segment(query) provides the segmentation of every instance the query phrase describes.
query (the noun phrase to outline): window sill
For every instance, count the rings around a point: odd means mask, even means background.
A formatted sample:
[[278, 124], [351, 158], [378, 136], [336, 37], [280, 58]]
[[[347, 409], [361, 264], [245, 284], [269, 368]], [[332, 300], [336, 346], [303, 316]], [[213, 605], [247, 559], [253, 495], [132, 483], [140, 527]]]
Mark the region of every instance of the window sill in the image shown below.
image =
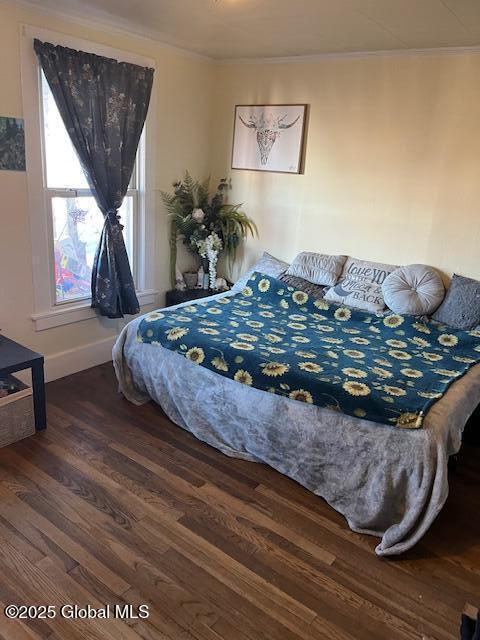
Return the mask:
[[[73, 323], [98, 317], [97, 313], [90, 306], [90, 300], [86, 300], [79, 302], [60, 306], [45, 312], [34, 314], [31, 317], [34, 323], [36, 331], [41, 331], [59, 326]], [[136, 293], [141, 307], [156, 303], [158, 298], [158, 291], [152, 290], [147, 290]]]

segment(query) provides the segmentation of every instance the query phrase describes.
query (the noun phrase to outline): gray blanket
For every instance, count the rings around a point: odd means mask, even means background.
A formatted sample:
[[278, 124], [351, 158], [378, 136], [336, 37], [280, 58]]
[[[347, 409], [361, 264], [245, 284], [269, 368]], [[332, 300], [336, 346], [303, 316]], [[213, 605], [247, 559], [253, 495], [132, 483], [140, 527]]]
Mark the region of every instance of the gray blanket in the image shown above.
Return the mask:
[[426, 417], [423, 429], [411, 431], [381, 425], [251, 388], [193, 364], [180, 355], [157, 346], [136, 343], [136, 335], [139, 318], [124, 328], [113, 349], [113, 357], [120, 390], [127, 399], [138, 404], [152, 399], [160, 405], [173, 422], [229, 456], [265, 463], [295, 480], [324, 499], [345, 517], [352, 530], [382, 538], [375, 551], [379, 555], [400, 554], [413, 546], [426, 532], [443, 506], [448, 494], [447, 462], [449, 456], [460, 449], [462, 429], [480, 400], [480, 365], [473, 367], [467, 375], [453, 384], [444, 397], [433, 406]]

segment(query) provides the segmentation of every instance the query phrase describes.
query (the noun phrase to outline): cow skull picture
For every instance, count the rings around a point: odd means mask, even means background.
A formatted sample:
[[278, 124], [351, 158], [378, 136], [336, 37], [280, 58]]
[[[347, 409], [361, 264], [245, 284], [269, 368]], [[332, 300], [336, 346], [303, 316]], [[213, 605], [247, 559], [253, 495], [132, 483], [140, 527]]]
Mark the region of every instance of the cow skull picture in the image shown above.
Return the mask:
[[299, 174], [303, 169], [302, 163], [304, 156], [303, 150], [307, 115], [307, 104], [277, 104], [273, 105], [235, 105], [232, 157], [232, 169], [240, 169], [260, 171]]
[[267, 164], [270, 152], [275, 142], [280, 135], [282, 130], [288, 129], [294, 126], [300, 118], [298, 115], [291, 123], [283, 123], [287, 116], [287, 114], [280, 116], [268, 118], [263, 112], [260, 116], [251, 115], [246, 122], [241, 115], [238, 116], [243, 125], [248, 128], [255, 130], [257, 142], [259, 149], [261, 162], [262, 166]]

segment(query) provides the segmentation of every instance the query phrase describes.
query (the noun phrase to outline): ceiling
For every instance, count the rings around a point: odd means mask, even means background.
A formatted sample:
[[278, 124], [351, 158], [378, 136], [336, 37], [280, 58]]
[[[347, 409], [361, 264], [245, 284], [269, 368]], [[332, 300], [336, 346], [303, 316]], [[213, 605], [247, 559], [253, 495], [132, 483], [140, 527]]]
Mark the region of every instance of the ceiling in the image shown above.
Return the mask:
[[77, 16], [111, 24], [177, 46], [218, 59], [296, 56], [330, 53], [468, 46], [480, 45], [480, 0], [30, 0], [30, 4], [66, 12]]

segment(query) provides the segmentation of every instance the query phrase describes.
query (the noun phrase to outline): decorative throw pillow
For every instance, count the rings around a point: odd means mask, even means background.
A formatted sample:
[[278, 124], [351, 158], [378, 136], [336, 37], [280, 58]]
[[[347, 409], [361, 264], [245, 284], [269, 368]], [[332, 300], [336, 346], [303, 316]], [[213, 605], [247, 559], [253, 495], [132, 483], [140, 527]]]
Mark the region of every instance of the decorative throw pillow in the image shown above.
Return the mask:
[[298, 254], [286, 272], [287, 275], [295, 276], [301, 278], [317, 285], [334, 286], [337, 282], [341, 274], [346, 260], [346, 256], [341, 256], [327, 255], [310, 252], [303, 252]]
[[382, 285], [387, 276], [398, 267], [391, 265], [364, 261], [349, 257], [344, 265], [341, 277], [337, 285], [329, 289], [325, 295], [326, 300], [343, 304], [374, 313], [382, 312], [385, 307], [382, 291]]
[[315, 298], [323, 298], [325, 288], [323, 286], [315, 284], [306, 280], [302, 278], [291, 275], [289, 275], [287, 270], [278, 276], [279, 281], [280, 280], [289, 286], [293, 287], [298, 290], [303, 291]]
[[445, 294], [444, 286], [440, 275], [431, 267], [419, 264], [415, 264], [401, 267], [396, 270], [385, 279], [382, 287], [385, 303], [394, 313], [413, 315], [430, 315], [441, 303]]
[[266, 252], [263, 253], [263, 254], [254, 266], [238, 279], [232, 288], [233, 291], [240, 291], [245, 287], [247, 282], [253, 273], [256, 271], [270, 276], [276, 278], [289, 267], [288, 263], [278, 259]]
[[460, 330], [469, 330], [474, 328], [480, 324], [480, 281], [454, 274], [449, 288], [443, 302], [432, 317], [432, 319], [439, 322]]

